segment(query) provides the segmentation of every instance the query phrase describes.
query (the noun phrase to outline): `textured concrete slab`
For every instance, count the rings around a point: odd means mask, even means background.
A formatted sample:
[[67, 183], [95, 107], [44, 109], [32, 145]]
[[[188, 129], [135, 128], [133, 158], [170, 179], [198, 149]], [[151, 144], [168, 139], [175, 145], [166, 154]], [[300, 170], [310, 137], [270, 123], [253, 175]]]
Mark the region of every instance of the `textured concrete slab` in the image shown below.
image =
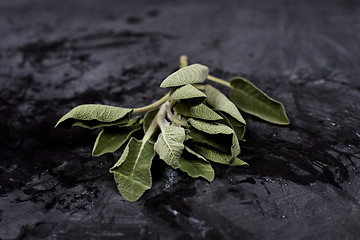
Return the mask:
[[[0, 239], [357, 239], [360, 234], [360, 150], [360, 44], [360, 7], [358, 1], [161, 1], [79, 1], [1, 0], [0, 8]], [[227, 79], [238, 75], [246, 77], [270, 95], [284, 103], [291, 122], [290, 127], [281, 127], [269, 124], [247, 115], [248, 128], [240, 157], [251, 164], [247, 169], [215, 165], [216, 176], [213, 183], [191, 178], [156, 161], [153, 166], [154, 186], [136, 203], [125, 202], [119, 194], [108, 170], [120, 155], [122, 151], [95, 158], [91, 157], [91, 149], [97, 132], [74, 128], [70, 132], [52, 128], [57, 120], [71, 108], [84, 103], [99, 103], [127, 107], [139, 107], [150, 103], [161, 97], [167, 91], [159, 88], [161, 81], [177, 68], [179, 54], [187, 54], [192, 63], [198, 62], [209, 66], [211, 74]]]

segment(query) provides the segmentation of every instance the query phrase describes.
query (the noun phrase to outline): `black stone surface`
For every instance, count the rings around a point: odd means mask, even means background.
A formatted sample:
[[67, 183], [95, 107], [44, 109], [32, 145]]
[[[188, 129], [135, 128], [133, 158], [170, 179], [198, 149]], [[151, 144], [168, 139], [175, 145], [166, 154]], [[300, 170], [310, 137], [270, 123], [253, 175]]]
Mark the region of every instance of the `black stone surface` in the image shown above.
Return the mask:
[[[360, 161], [360, 81], [360, 2], [355, 0], [301, 1], [164, 1], [94, 1], [1, 0], [0, 6], [0, 239], [359, 239], [360, 233]], [[284, 103], [291, 121], [290, 127], [281, 127], [269, 124], [247, 115], [248, 129], [240, 157], [250, 163], [250, 168], [231, 168], [220, 165], [215, 165], [216, 179], [210, 184], [200, 179], [193, 179], [156, 161], [152, 168], [154, 173], [153, 186], [137, 203], [126, 202], [118, 193], [108, 169], [122, 153], [95, 158], [91, 157], [91, 148], [97, 132], [74, 128], [70, 131], [53, 129], [55, 122], [71, 108], [84, 103], [98, 103], [129, 107], [136, 107], [152, 103], [166, 92], [158, 87], [163, 78], [177, 68], [179, 54], [187, 54], [192, 62], [198, 62], [209, 66], [213, 75], [227, 79], [237, 75], [245, 76], [270, 95]]]

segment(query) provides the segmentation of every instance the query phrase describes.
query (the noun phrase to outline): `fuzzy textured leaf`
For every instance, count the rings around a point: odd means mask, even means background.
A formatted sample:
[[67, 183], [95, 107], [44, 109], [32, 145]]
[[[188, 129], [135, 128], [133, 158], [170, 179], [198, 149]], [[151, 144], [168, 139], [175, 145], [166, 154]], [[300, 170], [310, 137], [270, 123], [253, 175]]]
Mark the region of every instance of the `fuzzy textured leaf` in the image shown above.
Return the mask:
[[237, 157], [240, 153], [241, 151], [238, 139], [235, 133], [235, 131], [232, 136], [232, 138], [231, 153], [233, 158]]
[[266, 121], [277, 124], [284, 125], [290, 124], [283, 105], [279, 102], [273, 99], [268, 96], [254, 85], [245, 79], [239, 77], [231, 80], [230, 83], [233, 88], [230, 93], [230, 99], [243, 111], [256, 116]]
[[231, 101], [222, 93], [217, 89], [213, 87], [210, 85], [205, 85], [206, 102], [214, 108], [228, 114], [238, 121], [243, 124], [247, 124], [246, 123], [238, 109], [235, 104]]
[[93, 156], [99, 156], [104, 154], [113, 152], [120, 148], [136, 131], [140, 130], [142, 126], [139, 122], [139, 117], [133, 119], [132, 118], [128, 124], [110, 127], [105, 128], [99, 133], [94, 145], [92, 153]]
[[[146, 113], [144, 117], [143, 126], [144, 133], [146, 133], [155, 117], [159, 110], [159, 108], [158, 108], [151, 110]], [[160, 129], [158, 128], [157, 127], [154, 133], [150, 138], [150, 141], [153, 143], [155, 143], [157, 139], [158, 134], [160, 133]]]
[[242, 160], [238, 158], [234, 158], [232, 162], [230, 164], [231, 167], [236, 167], [240, 166], [245, 167], [249, 166], [249, 164]]
[[194, 106], [181, 102], [174, 106], [174, 110], [180, 114], [189, 117], [195, 118], [212, 121], [221, 120], [222, 118], [221, 116], [211, 109], [204, 104], [201, 104]]
[[186, 147], [184, 152], [180, 158], [179, 163], [179, 169], [186, 173], [193, 178], [202, 177], [209, 181], [209, 182], [213, 181], [215, 174], [213, 168], [212, 168], [210, 163], [203, 157], [201, 155]]
[[184, 128], [175, 125], [171, 125], [166, 127], [164, 131], [160, 133], [156, 142], [154, 146], [156, 151], [160, 158], [166, 162], [169, 165], [175, 169], [179, 167], [179, 159], [182, 153], [184, 148], [185, 132]]
[[203, 92], [199, 90], [190, 84], [187, 84], [187, 85], [174, 89], [171, 93], [169, 97], [169, 100], [183, 100], [191, 101], [192, 105], [197, 105], [201, 103], [205, 100], [206, 96]]
[[153, 109], [147, 112], [144, 117], [143, 127], [144, 133], [147, 131], [150, 126], [152, 122], [159, 110], [159, 108], [155, 108], [157, 109]]
[[225, 164], [229, 165], [231, 161], [234, 157], [230, 154], [228, 154], [221, 152], [214, 148], [196, 145], [194, 145], [193, 148], [196, 152], [200, 154], [208, 160], [211, 161], [218, 163]]
[[204, 82], [207, 77], [209, 73], [209, 69], [205, 66], [200, 64], [193, 64], [182, 68], [168, 76], [161, 84], [160, 87], [164, 88], [169, 87], [176, 87], [185, 85], [189, 84], [200, 83]]
[[151, 188], [152, 182], [151, 174], [150, 170], [151, 166], [155, 153], [153, 144], [148, 141], [144, 143], [144, 142], [136, 140], [135, 138], [131, 138], [118, 162], [109, 170], [113, 175], [119, 191], [122, 196], [129, 201], [133, 202], [138, 200], [144, 193], [147, 190]]
[[191, 118], [189, 118], [188, 121], [194, 128], [200, 131], [210, 134], [232, 134], [235, 132], [229, 126], [216, 122], [208, 122], [195, 119]]
[[242, 140], [244, 136], [246, 129], [246, 125], [243, 124], [238, 121], [229, 115], [225, 113], [219, 113], [223, 118], [224, 119], [219, 122], [222, 123], [232, 128], [234, 131], [238, 139], [238, 140]]
[[201, 145], [207, 145], [217, 149], [225, 153], [229, 152], [231, 151], [230, 147], [232, 144], [232, 138], [229, 137], [229, 135], [221, 134], [214, 135], [205, 133], [201, 131], [199, 131], [191, 127], [191, 131], [186, 135], [189, 136], [189, 141], [196, 144]]
[[79, 126], [91, 129], [97, 128], [99, 127], [110, 126], [127, 123], [129, 121], [128, 116], [132, 111], [132, 109], [116, 107], [96, 104], [87, 104], [85, 105], [81, 105], [76, 107], [71, 110], [60, 119], [55, 126], [59, 128], [69, 128], [73, 126]]

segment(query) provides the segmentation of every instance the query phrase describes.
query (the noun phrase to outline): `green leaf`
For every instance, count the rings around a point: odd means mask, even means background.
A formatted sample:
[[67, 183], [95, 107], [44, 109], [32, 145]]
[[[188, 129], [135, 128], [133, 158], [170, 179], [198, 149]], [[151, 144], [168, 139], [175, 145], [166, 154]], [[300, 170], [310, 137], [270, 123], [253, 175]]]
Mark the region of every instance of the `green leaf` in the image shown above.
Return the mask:
[[[151, 110], [146, 113], [144, 117], [143, 127], [144, 133], [146, 133], [159, 110], [159, 108], [157, 108], [152, 110]], [[160, 133], [160, 129], [157, 127], [155, 131], [150, 138], [149, 142], [150, 140], [153, 143], [155, 143], [157, 139], [158, 134]]]
[[238, 77], [231, 80], [230, 83], [233, 88], [230, 93], [230, 99], [243, 111], [256, 116], [266, 121], [277, 124], [286, 125], [290, 123], [284, 109], [283, 105], [279, 102], [271, 98], [251, 83], [243, 78]]
[[242, 160], [238, 158], [234, 158], [232, 162], [230, 164], [231, 167], [236, 167], [240, 166], [247, 167], [249, 166], [249, 164]]
[[160, 87], [164, 88], [167, 87], [176, 87], [191, 84], [204, 82], [207, 77], [209, 73], [209, 69], [205, 66], [200, 64], [193, 64], [186, 67], [182, 68], [168, 76], [161, 84]]
[[159, 108], [155, 108], [157, 109], [153, 109], [147, 112], [144, 117], [143, 127], [144, 133], [147, 131], [152, 122], [159, 110]]
[[232, 156], [235, 157], [240, 153], [240, 148], [238, 140], [235, 133], [233, 129], [228, 126], [227, 125], [215, 122], [207, 122], [194, 119], [188, 119], [188, 122], [196, 129], [203, 132], [210, 134], [223, 134], [230, 135], [230, 133], [232, 137], [231, 152]]
[[148, 141], [144, 143], [144, 142], [136, 140], [135, 138], [131, 138], [118, 162], [109, 170], [113, 175], [119, 191], [122, 196], [129, 201], [133, 202], [138, 200], [144, 193], [147, 190], [151, 188], [152, 182], [151, 174], [150, 170], [151, 166], [155, 153], [153, 144]]
[[[231, 135], [231, 155], [229, 155], [233, 158], [237, 156], [240, 152], [240, 148], [238, 140], [235, 133], [233, 129], [228, 126], [227, 125], [215, 122], [207, 122], [194, 119], [188, 119], [188, 121], [191, 125], [193, 127], [198, 130], [208, 134], [221, 135]], [[206, 157], [210, 155], [207, 154], [205, 155], [200, 152], [198, 152], [207, 158], [208, 159], [210, 158]], [[228, 160], [230, 160], [226, 158], [226, 160], [218, 160], [222, 162], [223, 162]], [[219, 150], [214, 148], [218, 153], [220, 151]], [[218, 141], [223, 141], [220, 137]], [[217, 160], [212, 160], [215, 158], [213, 158], [210, 160], [215, 161]]]
[[213, 87], [210, 85], [205, 85], [206, 102], [214, 108], [228, 114], [238, 121], [243, 124], [247, 124], [246, 123], [235, 104], [229, 100], [226, 96], [217, 89]]
[[196, 152], [200, 154], [208, 160], [211, 161], [218, 163], [225, 164], [229, 165], [233, 157], [231, 154], [228, 154], [221, 152], [218, 150], [214, 148], [196, 145], [194, 145], [193, 148]]
[[181, 102], [174, 106], [174, 110], [180, 114], [189, 117], [202, 119], [207, 120], [221, 120], [222, 118], [221, 116], [211, 109], [204, 104], [201, 104], [194, 106]]
[[104, 105], [92, 104], [88, 104], [82, 105], [76, 107], [71, 110], [60, 119], [55, 126], [61, 128], [69, 128], [73, 126], [79, 126], [91, 129], [97, 128], [99, 127], [110, 126], [127, 123], [129, 121], [128, 116], [132, 111], [132, 109], [116, 107]]
[[175, 169], [179, 167], [179, 159], [182, 153], [184, 148], [185, 132], [184, 128], [175, 125], [171, 125], [167, 127], [166, 126], [165, 130], [160, 133], [156, 142], [154, 146], [156, 151], [160, 158], [166, 162], [169, 165]]
[[246, 125], [243, 124], [238, 121], [229, 115], [225, 113], [219, 113], [223, 118], [224, 119], [219, 122], [222, 123], [232, 128], [234, 131], [238, 139], [238, 140], [242, 140], [244, 136], [246, 129]]
[[229, 137], [229, 135], [220, 134], [214, 135], [205, 133], [201, 131], [199, 131], [192, 127], [188, 133], [187, 135], [189, 139], [190, 142], [193, 143], [200, 145], [207, 145], [217, 149], [225, 153], [229, 152], [231, 151], [230, 147], [232, 144], [232, 138]]
[[237, 157], [240, 153], [241, 151], [238, 139], [235, 133], [235, 131], [233, 135], [232, 134], [232, 138], [231, 153], [233, 158]]
[[184, 147], [185, 151], [185, 155], [186, 153], [186, 152], [192, 155], [205, 162], [208, 162], [205, 157], [204, 157], [200, 154], [193, 150], [187, 146]]
[[186, 147], [184, 152], [180, 158], [179, 163], [179, 169], [186, 173], [193, 178], [202, 177], [209, 181], [209, 182], [213, 181], [215, 174], [213, 168], [212, 168], [210, 163], [203, 157], [201, 155]]
[[120, 148], [136, 131], [140, 130], [142, 126], [139, 122], [139, 117], [133, 119], [132, 118], [128, 124], [110, 127], [105, 128], [99, 133], [94, 145], [92, 153], [93, 156], [99, 156], [104, 154], [113, 152]]
[[210, 134], [232, 134], [234, 133], [233, 129], [228, 126], [227, 125], [216, 122], [208, 122], [195, 119], [191, 118], [189, 118], [188, 121], [194, 128], [200, 131]]
[[205, 100], [206, 96], [203, 92], [199, 90], [190, 84], [187, 84], [187, 85], [174, 89], [171, 93], [169, 97], [169, 100], [184, 100], [191, 101], [191, 105], [197, 105], [201, 103]]

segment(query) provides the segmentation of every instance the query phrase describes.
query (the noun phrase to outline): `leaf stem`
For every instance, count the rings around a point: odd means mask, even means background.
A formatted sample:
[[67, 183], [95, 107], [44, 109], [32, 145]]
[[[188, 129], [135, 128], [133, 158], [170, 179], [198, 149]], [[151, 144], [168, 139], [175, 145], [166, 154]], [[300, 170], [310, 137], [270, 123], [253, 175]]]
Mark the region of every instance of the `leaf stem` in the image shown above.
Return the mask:
[[161, 106], [158, 112], [156, 117], [157, 119], [157, 123], [159, 126], [162, 132], [164, 132], [166, 128], [168, 125], [168, 123], [166, 119], [165, 120], [166, 113], [166, 109], [167, 105], [171, 104], [170, 103], [169, 101], [165, 103], [161, 105]]
[[180, 61], [179, 68], [182, 68], [188, 66], [188, 57], [185, 55], [181, 55], [180, 57]]
[[149, 105], [142, 107], [138, 108], [134, 108], [132, 114], [134, 114], [148, 111], [153, 109], [161, 105], [165, 102], [166, 102], [168, 97], [169, 97], [170, 93], [169, 91], [167, 94], [162, 97], [162, 98], [155, 102]]
[[165, 108], [167, 115], [168, 119], [172, 122], [185, 127], [188, 127], [187, 121], [185, 121], [177, 117], [171, 112], [171, 108], [173, 104], [169, 104], [165, 106]]
[[207, 79], [214, 82], [221, 84], [230, 88], [233, 88], [231, 84], [227, 81], [221, 79], [213, 76], [212, 75], [208, 75]]

